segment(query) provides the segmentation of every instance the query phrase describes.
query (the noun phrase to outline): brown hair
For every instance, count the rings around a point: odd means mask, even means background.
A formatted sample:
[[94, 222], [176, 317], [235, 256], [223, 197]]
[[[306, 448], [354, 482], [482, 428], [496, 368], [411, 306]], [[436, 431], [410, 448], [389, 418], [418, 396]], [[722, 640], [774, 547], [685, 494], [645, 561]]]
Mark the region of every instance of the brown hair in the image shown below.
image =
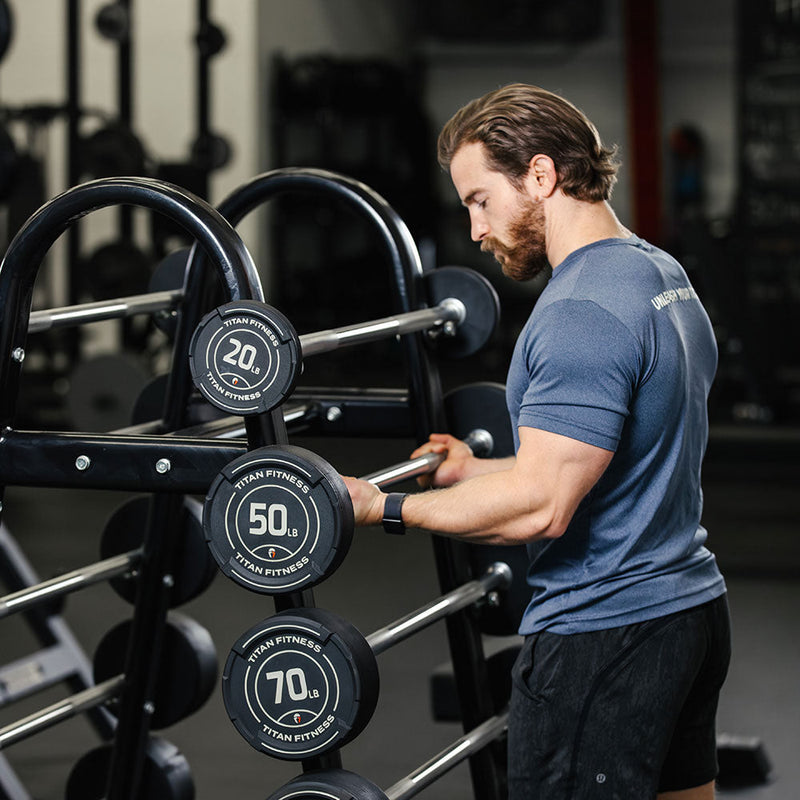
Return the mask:
[[555, 164], [559, 186], [566, 194], [585, 201], [596, 202], [609, 199], [617, 179], [616, 147], [604, 148], [594, 125], [579, 109], [559, 96], [538, 87], [524, 84], [510, 84], [472, 101], [457, 112], [445, 125], [438, 139], [438, 161], [447, 170], [461, 145], [478, 142], [484, 145], [490, 166], [505, 175], [519, 189], [528, 171], [531, 157], [540, 153], [550, 156]]

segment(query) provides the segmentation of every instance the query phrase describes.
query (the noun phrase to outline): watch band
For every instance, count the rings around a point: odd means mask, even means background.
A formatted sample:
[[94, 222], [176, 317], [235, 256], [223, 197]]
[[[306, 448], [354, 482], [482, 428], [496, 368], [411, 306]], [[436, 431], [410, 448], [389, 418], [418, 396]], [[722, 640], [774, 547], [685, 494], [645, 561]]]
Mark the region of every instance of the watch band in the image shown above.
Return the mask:
[[385, 532], [391, 534], [405, 534], [406, 530], [402, 517], [402, 505], [408, 495], [405, 493], [388, 493], [385, 500], [382, 524]]

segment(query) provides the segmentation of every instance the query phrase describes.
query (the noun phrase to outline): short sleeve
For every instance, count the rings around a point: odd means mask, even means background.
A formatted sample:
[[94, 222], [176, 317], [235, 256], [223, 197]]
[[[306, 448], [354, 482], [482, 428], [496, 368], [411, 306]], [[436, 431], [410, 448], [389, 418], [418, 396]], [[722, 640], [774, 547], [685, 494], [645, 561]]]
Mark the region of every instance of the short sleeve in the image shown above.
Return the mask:
[[615, 316], [592, 301], [567, 299], [551, 303], [534, 314], [524, 333], [523, 349], [529, 382], [520, 403], [518, 424], [557, 433], [609, 450], [616, 450], [638, 380], [643, 359], [636, 338]]

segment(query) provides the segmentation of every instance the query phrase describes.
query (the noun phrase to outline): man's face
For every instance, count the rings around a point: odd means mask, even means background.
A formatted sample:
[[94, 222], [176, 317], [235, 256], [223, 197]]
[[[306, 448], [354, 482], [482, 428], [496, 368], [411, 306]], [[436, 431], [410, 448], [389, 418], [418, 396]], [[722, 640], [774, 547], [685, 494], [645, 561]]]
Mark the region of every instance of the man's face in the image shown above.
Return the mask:
[[472, 240], [481, 243], [481, 250], [493, 254], [507, 276], [520, 281], [533, 278], [549, 266], [546, 253], [545, 217], [541, 201], [534, 200], [523, 191], [518, 191], [503, 174], [488, 167], [485, 161], [483, 147], [479, 142], [461, 146], [451, 161], [451, 176], [462, 203], [469, 210]]

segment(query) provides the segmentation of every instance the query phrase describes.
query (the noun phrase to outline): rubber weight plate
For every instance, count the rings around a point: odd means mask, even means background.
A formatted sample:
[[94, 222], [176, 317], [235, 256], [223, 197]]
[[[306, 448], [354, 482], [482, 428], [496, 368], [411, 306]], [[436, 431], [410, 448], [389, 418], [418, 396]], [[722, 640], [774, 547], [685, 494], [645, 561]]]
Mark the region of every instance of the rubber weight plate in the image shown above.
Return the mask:
[[506, 393], [504, 384], [492, 382], [478, 382], [464, 385], [450, 391], [445, 395], [444, 402], [448, 430], [452, 435], [463, 439], [472, 431], [478, 429], [488, 430], [493, 440], [492, 457], [503, 457], [514, 455], [515, 449], [511, 423], [506, 401]]
[[[207, 547], [202, 525], [203, 505], [194, 498], [184, 497], [180, 520], [181, 533], [171, 572], [173, 581], [169, 599], [170, 607], [177, 607], [198, 596], [207, 589], [217, 574], [217, 566]], [[140, 548], [148, 524], [150, 499], [146, 496], [130, 498], [115, 510], [106, 523], [100, 540], [100, 556], [104, 559]], [[116, 593], [130, 604], [136, 601], [137, 582], [131, 578], [117, 577], [110, 579], [109, 583]]]
[[[462, 439], [471, 431], [477, 428], [485, 429], [491, 434], [494, 442], [492, 456], [501, 458], [515, 454], [515, 448], [510, 419], [506, 403], [505, 386], [499, 383], [482, 382], [464, 385], [450, 392], [444, 398], [445, 411], [449, 433]], [[483, 604], [480, 610], [480, 627], [483, 632], [492, 635], [511, 635], [517, 632], [522, 616], [531, 598], [531, 591], [526, 579], [531, 557], [528, 546], [522, 545], [509, 547], [478, 544], [471, 544], [468, 553], [473, 576], [482, 575], [491, 564], [501, 560], [508, 564], [513, 574], [513, 581], [508, 589], [498, 590], [500, 605]]]
[[334, 573], [345, 557], [352, 541], [354, 525], [353, 510], [349, 494], [342, 478], [323, 458], [306, 449], [290, 445], [276, 446], [272, 445], [254, 450], [230, 462], [212, 483], [206, 498], [203, 520], [205, 536], [210, 551], [224, 574], [247, 589], [266, 594], [280, 594], [308, 588]]
[[[217, 683], [217, 654], [212, 638], [206, 629], [193, 619], [180, 615], [170, 615], [165, 626], [157, 681], [153, 702], [155, 707], [151, 720], [152, 729], [162, 729], [183, 720], [199, 709], [209, 698]], [[127, 619], [107, 632], [98, 645], [93, 658], [93, 670], [95, 682], [100, 683], [124, 672], [132, 621]], [[142, 653], [140, 657], [149, 658], [151, 653]]]
[[[165, 373], [153, 378], [145, 385], [137, 397], [132, 410], [130, 420], [130, 425], [138, 425], [162, 419], [166, 409], [165, 404], [169, 378], [169, 374]], [[227, 415], [211, 404], [197, 392], [192, 392], [188, 398], [185, 415], [180, 427], [188, 427], [202, 424], [223, 418]]]
[[128, 425], [136, 399], [147, 381], [147, 373], [142, 363], [132, 354], [125, 353], [117, 354], [108, 353], [81, 360], [76, 365], [69, 376], [69, 386], [66, 396], [66, 406], [71, 427], [75, 430], [105, 432], [115, 430]]
[[318, 798], [326, 800], [387, 800], [387, 795], [376, 785], [362, 776], [344, 769], [329, 769], [307, 772], [293, 779], [268, 797], [267, 800], [314, 800]]
[[300, 370], [301, 350], [299, 338], [289, 320], [277, 310], [263, 303], [242, 300], [227, 303], [210, 312], [201, 320], [192, 337], [189, 358], [193, 381], [202, 394], [214, 405], [230, 414], [247, 416], [269, 411], [281, 404], [293, 391]]
[[[139, 790], [135, 796], [144, 800], [194, 800], [195, 788], [188, 762], [175, 745], [159, 737], [150, 737], [147, 743]], [[106, 744], [92, 750], [82, 757], [71, 770], [65, 788], [65, 800], [101, 800], [107, 796], [107, 787], [112, 755], [112, 745]]]
[[436, 350], [440, 355], [453, 358], [462, 358], [477, 352], [488, 342], [495, 330], [500, 318], [500, 305], [498, 295], [489, 281], [479, 273], [469, 268], [454, 266], [444, 266], [431, 270], [423, 275], [429, 304], [432, 308], [448, 298], [456, 298], [462, 302], [466, 310], [465, 320], [458, 325], [454, 336], [440, 335], [432, 340]]
[[302, 608], [281, 612], [251, 628], [234, 644], [223, 672], [223, 699], [228, 715], [241, 735], [258, 751], [283, 760], [299, 760], [317, 756], [342, 746], [357, 736], [369, 721], [376, 707], [379, 693], [379, 675], [376, 659], [366, 640], [354, 626], [336, 614], [315, 608]]

